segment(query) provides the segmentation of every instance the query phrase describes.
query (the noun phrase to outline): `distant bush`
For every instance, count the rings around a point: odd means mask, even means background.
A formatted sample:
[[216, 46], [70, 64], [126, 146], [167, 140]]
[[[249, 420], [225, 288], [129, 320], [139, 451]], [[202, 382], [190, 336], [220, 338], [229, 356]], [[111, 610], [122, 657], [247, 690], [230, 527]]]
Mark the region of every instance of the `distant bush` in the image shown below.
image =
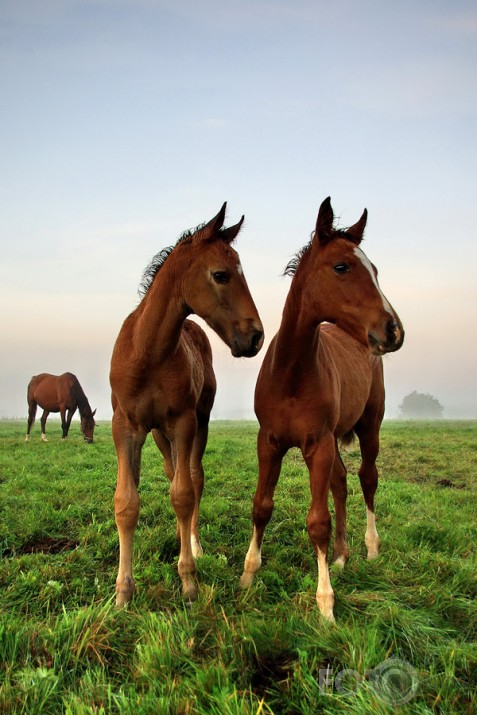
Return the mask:
[[405, 397], [399, 407], [400, 413], [400, 418], [405, 419], [441, 419], [443, 416], [443, 407], [438, 399], [429, 394], [421, 393], [414, 391]]

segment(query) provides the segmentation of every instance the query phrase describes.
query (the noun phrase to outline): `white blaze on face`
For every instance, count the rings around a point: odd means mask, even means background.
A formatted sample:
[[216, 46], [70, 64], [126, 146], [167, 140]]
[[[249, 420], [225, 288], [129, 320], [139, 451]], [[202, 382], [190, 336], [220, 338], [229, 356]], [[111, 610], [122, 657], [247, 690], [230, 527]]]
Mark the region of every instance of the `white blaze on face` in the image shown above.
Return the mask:
[[237, 270], [238, 274], [242, 276], [243, 274], [243, 270], [240, 262], [238, 262], [237, 265]]
[[353, 252], [358, 259], [369, 273], [373, 283], [381, 297], [384, 310], [394, 317], [394, 312], [390, 304], [382, 292], [379, 286], [375, 272], [371, 263], [367, 257], [364, 253], [359, 247], [354, 247]]

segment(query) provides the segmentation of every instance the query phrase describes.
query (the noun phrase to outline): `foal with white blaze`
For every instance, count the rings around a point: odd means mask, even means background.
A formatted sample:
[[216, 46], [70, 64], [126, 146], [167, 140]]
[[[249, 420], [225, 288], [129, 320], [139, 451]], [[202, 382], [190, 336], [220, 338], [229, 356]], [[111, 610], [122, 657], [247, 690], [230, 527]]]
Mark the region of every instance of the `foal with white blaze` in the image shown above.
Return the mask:
[[253, 503], [253, 532], [240, 583], [242, 587], [248, 587], [261, 564], [261, 550], [264, 530], [271, 517], [274, 504], [273, 498], [284, 455], [292, 447], [300, 447], [309, 472], [311, 495], [311, 504], [306, 523], [318, 562], [317, 604], [324, 618], [333, 620], [334, 597], [328, 569], [328, 549], [331, 536], [331, 519], [328, 507], [328, 493], [331, 488], [335, 506], [334, 561], [343, 566], [348, 556], [346, 537], [346, 471], [339, 453], [338, 442], [350, 442], [354, 433], [358, 436], [362, 459], [359, 475], [367, 510], [367, 527], [365, 539], [369, 559], [378, 556], [379, 539], [375, 524], [374, 499], [378, 478], [375, 462], [379, 451], [379, 432], [384, 413], [384, 389], [382, 355], [400, 349], [405, 335], [400, 319], [379, 288], [376, 271], [360, 247], [367, 219], [366, 209], [357, 224], [346, 230], [335, 230], [330, 198], [321, 204], [313, 238], [289, 264], [285, 272], [294, 277], [284, 307], [281, 324], [267, 351], [258, 377], [255, 394], [255, 411], [260, 424], [257, 442], [259, 469], [258, 483]]

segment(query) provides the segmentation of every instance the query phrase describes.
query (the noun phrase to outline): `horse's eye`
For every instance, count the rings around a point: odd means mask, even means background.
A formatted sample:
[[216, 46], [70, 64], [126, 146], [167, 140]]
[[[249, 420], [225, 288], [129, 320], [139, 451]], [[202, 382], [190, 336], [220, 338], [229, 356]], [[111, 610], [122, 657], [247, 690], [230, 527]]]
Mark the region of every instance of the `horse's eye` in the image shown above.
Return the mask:
[[225, 271], [217, 271], [212, 273], [213, 278], [216, 283], [220, 284], [224, 284], [228, 283], [230, 278], [229, 274]]
[[336, 273], [341, 275], [349, 272], [350, 268], [348, 264], [343, 262], [342, 263], [338, 263], [333, 266], [333, 268]]

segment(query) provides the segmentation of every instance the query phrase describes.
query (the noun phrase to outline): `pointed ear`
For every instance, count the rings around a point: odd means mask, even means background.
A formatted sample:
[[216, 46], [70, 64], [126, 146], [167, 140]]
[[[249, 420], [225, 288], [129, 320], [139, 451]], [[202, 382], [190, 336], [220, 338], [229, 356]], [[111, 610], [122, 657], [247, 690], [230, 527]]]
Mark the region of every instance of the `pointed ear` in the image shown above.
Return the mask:
[[97, 408], [92, 412], [92, 413], [93, 418], [96, 413], [97, 409]]
[[219, 236], [228, 243], [232, 243], [237, 236], [243, 224], [244, 220], [244, 216], [242, 216], [239, 222], [233, 226], [227, 228], [222, 230]]
[[214, 236], [221, 228], [224, 222], [227, 203], [225, 201], [218, 214], [193, 235], [192, 239], [194, 243], [200, 241], [204, 240], [208, 240]]
[[328, 197], [322, 202], [319, 211], [316, 224], [314, 240], [317, 240], [321, 243], [326, 243], [331, 237], [333, 228], [334, 216], [330, 197]]
[[359, 245], [362, 240], [367, 221], [367, 209], [365, 208], [363, 213], [361, 217], [358, 222], [346, 230], [347, 235], [355, 244]]

